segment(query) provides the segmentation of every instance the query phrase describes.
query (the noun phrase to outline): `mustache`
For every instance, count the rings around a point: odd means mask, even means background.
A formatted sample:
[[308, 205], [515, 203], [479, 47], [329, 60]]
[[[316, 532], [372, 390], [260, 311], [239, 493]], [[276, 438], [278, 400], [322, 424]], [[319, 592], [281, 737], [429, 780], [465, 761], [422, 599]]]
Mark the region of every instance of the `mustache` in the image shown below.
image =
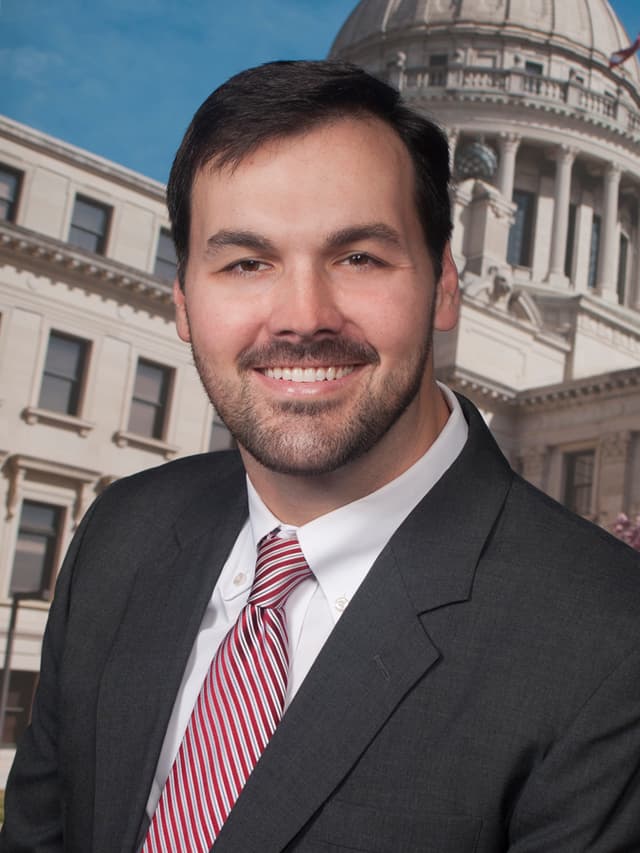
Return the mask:
[[378, 364], [380, 360], [378, 353], [371, 345], [342, 338], [325, 338], [306, 342], [274, 341], [259, 347], [252, 347], [242, 352], [238, 358], [238, 366], [242, 369], [273, 367], [277, 366], [282, 367], [308, 365], [315, 366], [320, 364], [338, 366], [357, 364]]

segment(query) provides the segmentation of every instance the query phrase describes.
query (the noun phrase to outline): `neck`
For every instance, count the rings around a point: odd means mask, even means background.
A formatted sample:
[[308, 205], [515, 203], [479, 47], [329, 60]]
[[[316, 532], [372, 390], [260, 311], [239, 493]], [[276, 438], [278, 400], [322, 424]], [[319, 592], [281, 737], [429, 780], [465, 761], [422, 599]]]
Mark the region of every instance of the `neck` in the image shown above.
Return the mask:
[[[376, 491], [399, 476], [416, 462], [431, 446], [446, 423], [450, 412], [441, 391], [437, 388], [426, 414], [412, 417], [406, 411], [399, 420], [371, 450], [336, 470], [322, 474], [282, 474], [266, 468], [241, 446], [240, 450], [247, 473], [254, 487], [269, 510], [284, 524], [300, 526]], [[404, 422], [401, 429], [397, 428], [403, 419], [411, 423]], [[408, 443], [407, 436], [413, 439]]]

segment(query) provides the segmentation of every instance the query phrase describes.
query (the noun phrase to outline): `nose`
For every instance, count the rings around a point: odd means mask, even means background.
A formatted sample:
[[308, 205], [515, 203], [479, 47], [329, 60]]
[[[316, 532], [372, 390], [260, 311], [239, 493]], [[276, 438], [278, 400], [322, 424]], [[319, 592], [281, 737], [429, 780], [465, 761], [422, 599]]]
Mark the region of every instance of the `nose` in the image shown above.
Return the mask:
[[273, 336], [297, 339], [339, 334], [344, 324], [344, 318], [336, 300], [333, 286], [328, 276], [322, 274], [322, 270], [299, 266], [283, 274], [272, 290], [269, 318], [269, 331]]

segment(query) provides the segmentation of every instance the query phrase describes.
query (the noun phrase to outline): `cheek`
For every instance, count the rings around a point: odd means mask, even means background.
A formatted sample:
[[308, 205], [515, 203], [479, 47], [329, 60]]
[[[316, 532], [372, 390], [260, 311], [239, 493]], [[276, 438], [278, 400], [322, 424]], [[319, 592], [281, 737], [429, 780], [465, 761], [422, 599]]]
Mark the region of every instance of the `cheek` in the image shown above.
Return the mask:
[[235, 359], [239, 353], [259, 342], [261, 324], [253, 312], [241, 310], [236, 302], [224, 303], [217, 299], [215, 302], [207, 302], [197, 307], [197, 316], [190, 310], [190, 326], [193, 343], [198, 352], [204, 354], [210, 359], [222, 362]]
[[366, 338], [382, 355], [385, 351], [400, 357], [410, 357], [421, 344], [429, 332], [430, 302], [425, 288], [401, 290], [392, 289], [368, 300], [361, 313], [360, 326]]

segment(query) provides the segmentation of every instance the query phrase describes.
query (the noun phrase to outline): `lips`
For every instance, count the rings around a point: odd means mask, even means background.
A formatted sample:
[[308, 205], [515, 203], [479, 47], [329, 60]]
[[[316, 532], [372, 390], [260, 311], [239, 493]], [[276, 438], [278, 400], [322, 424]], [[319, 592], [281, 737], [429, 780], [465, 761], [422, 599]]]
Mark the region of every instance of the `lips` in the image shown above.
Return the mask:
[[266, 368], [262, 371], [267, 377], [272, 379], [296, 382], [315, 382], [332, 381], [340, 379], [354, 371], [355, 367], [350, 365], [338, 365], [340, 366], [317, 367], [274, 367]]

